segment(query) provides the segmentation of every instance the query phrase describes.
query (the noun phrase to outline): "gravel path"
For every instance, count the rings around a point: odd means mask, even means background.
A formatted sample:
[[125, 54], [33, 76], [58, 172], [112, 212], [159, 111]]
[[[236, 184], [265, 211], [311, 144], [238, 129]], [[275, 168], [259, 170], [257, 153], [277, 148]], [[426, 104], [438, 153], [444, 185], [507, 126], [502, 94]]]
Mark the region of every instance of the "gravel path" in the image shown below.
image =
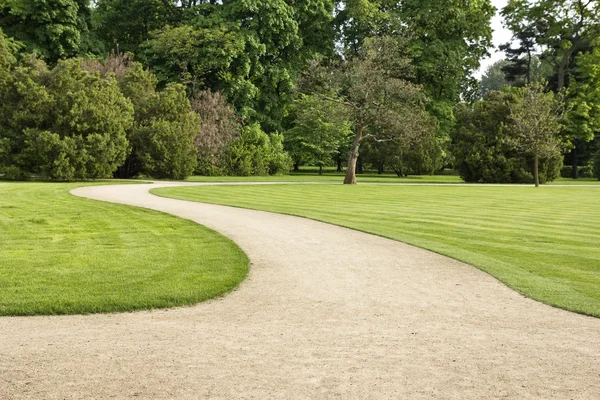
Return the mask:
[[556, 309], [525, 298], [486, 274], [470, 266], [430, 252], [387, 239], [297, 217], [161, 198], [148, 194], [148, 189], [172, 184], [85, 187], [73, 191], [76, 195], [156, 209], [196, 221], [231, 237], [248, 255], [253, 263], [248, 279], [227, 297], [184, 308], [146, 312], [85, 316], [0, 318], [0, 399], [109, 399], [116, 398], [167, 399], [455, 399], [600, 399], [600, 320]]

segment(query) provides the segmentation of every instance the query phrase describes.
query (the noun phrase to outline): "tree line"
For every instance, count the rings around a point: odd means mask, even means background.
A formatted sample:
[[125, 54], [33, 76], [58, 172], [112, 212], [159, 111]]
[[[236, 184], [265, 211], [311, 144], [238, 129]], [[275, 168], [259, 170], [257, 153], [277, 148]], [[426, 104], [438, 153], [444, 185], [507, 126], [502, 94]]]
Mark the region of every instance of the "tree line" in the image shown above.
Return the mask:
[[[33, 176], [59, 180], [146, 176], [181, 180], [193, 173], [209, 175], [255, 175], [285, 173], [304, 164], [346, 167], [345, 183], [353, 183], [364, 165], [401, 175], [432, 173], [446, 166], [456, 167], [467, 181], [551, 181], [562, 166], [562, 153], [574, 145], [582, 147], [598, 129], [589, 105], [595, 70], [582, 68], [583, 62], [561, 62], [567, 57], [594, 65], [595, 44], [590, 39], [570, 52], [563, 51], [564, 40], [552, 41], [541, 30], [555, 31], [558, 23], [549, 15], [547, 24], [538, 24], [533, 31], [546, 46], [543, 55], [515, 48], [501, 71], [504, 82], [489, 89], [472, 76], [491, 47], [491, 19], [496, 11], [489, 0], [344, 0], [177, 0], [6, 0], [0, 4], [0, 46], [3, 61], [0, 65], [0, 175], [17, 179]], [[540, 18], [526, 10], [553, 5], [511, 1], [503, 11], [520, 47], [529, 46], [531, 38], [522, 36], [523, 26]], [[546, 131], [533, 133], [526, 129], [528, 114], [520, 111], [532, 104], [540, 108], [538, 118]], [[571, 36], [591, 36], [596, 20], [585, 11], [584, 28]], [[555, 48], [557, 79], [548, 74], [550, 48]], [[568, 71], [578, 64], [577, 79]], [[591, 14], [598, 0], [586, 4]], [[545, 69], [535, 67], [538, 59], [543, 60]], [[490, 117], [499, 122], [495, 127], [488, 124]]]

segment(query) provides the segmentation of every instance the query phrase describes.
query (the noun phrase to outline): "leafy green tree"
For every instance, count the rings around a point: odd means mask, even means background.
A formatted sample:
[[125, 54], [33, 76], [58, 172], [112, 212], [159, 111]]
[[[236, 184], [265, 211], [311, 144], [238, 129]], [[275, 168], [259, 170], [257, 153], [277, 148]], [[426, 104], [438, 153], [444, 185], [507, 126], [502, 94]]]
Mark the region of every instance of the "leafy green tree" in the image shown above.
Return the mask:
[[596, 133], [600, 133], [600, 42], [598, 40], [597, 46], [586, 52], [579, 55], [576, 59], [576, 73], [575, 78], [567, 90], [567, 107], [570, 111], [566, 114], [565, 123], [566, 133], [575, 146], [570, 155], [573, 166], [573, 178], [578, 178], [578, 162], [588, 160], [594, 154], [585, 151], [585, 143], [589, 142], [594, 139]]
[[320, 79], [322, 88], [321, 95], [326, 99], [337, 102], [345, 107], [354, 130], [353, 144], [349, 153], [344, 184], [356, 184], [356, 169], [360, 146], [366, 139], [378, 142], [389, 141], [409, 141], [424, 134], [431, 125], [425, 109], [425, 99], [421, 89], [408, 81], [405, 77], [410, 76], [410, 62], [402, 53], [403, 46], [397, 38], [386, 37], [367, 40], [358, 56], [319, 73], [312, 71], [316, 79]]
[[224, 169], [227, 171], [228, 175], [238, 176], [265, 175], [275, 175], [290, 172], [292, 161], [288, 154], [284, 151], [282, 135], [276, 134], [268, 135], [262, 131], [258, 123], [254, 123], [243, 128], [240, 137], [232, 142], [226, 152]]
[[319, 175], [322, 175], [323, 167], [330, 164], [341, 146], [352, 134], [351, 124], [346, 118], [345, 111], [338, 103], [321, 98], [317, 96], [303, 95], [294, 105], [296, 117], [294, 127], [286, 132], [285, 138], [286, 148], [296, 155], [299, 161], [319, 166]]
[[2, 88], [0, 95], [0, 113], [3, 117], [0, 130], [4, 144], [3, 164], [22, 171], [22, 176], [35, 175], [55, 180], [91, 179], [109, 177], [125, 159], [128, 145], [126, 133], [133, 123], [133, 109], [131, 104], [121, 93], [115, 79], [110, 77], [104, 79], [81, 68], [81, 61], [77, 59], [59, 61], [55, 69], [47, 70], [43, 62], [32, 60], [27, 64], [14, 69], [12, 82]]
[[94, 17], [97, 22], [97, 33], [109, 49], [118, 44], [119, 50], [132, 53], [137, 56], [141, 56], [140, 46], [150, 38], [150, 32], [161, 29], [168, 25], [172, 25], [182, 18], [174, 1], [168, 0], [98, 0], [94, 12]]
[[516, 146], [520, 151], [532, 154], [534, 161], [534, 177], [535, 187], [539, 186], [539, 159], [545, 158], [559, 157], [565, 145], [564, 141], [559, 135], [563, 128], [561, 124], [564, 106], [561, 100], [551, 92], [545, 92], [543, 83], [535, 83], [516, 90], [516, 102], [509, 105], [510, 113], [506, 127], [510, 135], [510, 142]]
[[[517, 96], [511, 91], [502, 92], [490, 91], [484, 99], [472, 104], [459, 104], [456, 111], [457, 119], [457, 125], [451, 134], [452, 141], [450, 149], [454, 158], [454, 167], [466, 182], [492, 183], [525, 183], [534, 182], [533, 172], [534, 162], [531, 154], [510, 144], [510, 135], [506, 127], [510, 117], [510, 106], [517, 103]], [[539, 178], [541, 182], [551, 181], [557, 177], [562, 165], [560, 154], [540, 158]]]
[[509, 81], [507, 80], [505, 75], [504, 68], [508, 65], [510, 65], [510, 62], [506, 60], [499, 60], [494, 63], [487, 68], [481, 79], [481, 91], [482, 97], [486, 96], [488, 92], [493, 91], [501, 91], [504, 87], [509, 85]]
[[556, 77], [556, 89], [560, 91], [564, 87], [568, 86], [567, 80], [570, 66], [574, 56], [587, 48], [589, 44], [600, 32], [600, 19], [596, 16], [600, 15], [600, 0], [537, 0], [533, 1], [519, 0], [510, 0], [502, 12], [507, 27], [512, 30], [517, 39], [526, 30], [528, 37], [528, 47], [534, 39], [536, 44], [544, 47], [544, 58], [554, 64]]
[[245, 67], [238, 71], [233, 64], [238, 58], [242, 57], [245, 47], [245, 42], [239, 31], [234, 28], [221, 25], [206, 28], [188, 25], [182, 25], [177, 27], [166, 26], [152, 33], [151, 39], [145, 44], [144, 50], [150, 65], [161, 83], [172, 82], [180, 82], [186, 85], [190, 95], [194, 95], [199, 91], [208, 88], [214, 88], [233, 89], [230, 84], [245, 91], [249, 84], [244, 77]]
[[146, 111], [144, 121], [135, 126], [131, 136], [131, 142], [141, 163], [143, 173], [159, 179], [163, 178], [182, 180], [191, 175], [197, 166], [197, 153], [194, 143], [198, 130], [200, 119], [198, 115], [192, 111], [183, 86], [179, 84], [169, 84], [166, 88], [159, 92], [150, 106]]
[[26, 51], [36, 53], [52, 64], [59, 59], [80, 55], [88, 51], [91, 20], [89, 0], [2, 0], [0, 4], [0, 26], [6, 34], [23, 43]]
[[156, 91], [157, 79], [149, 70], [145, 70], [140, 63], [134, 62], [125, 54], [112, 54], [104, 63], [92, 62], [83, 63], [86, 68], [108, 77], [116, 76], [121, 91], [134, 105], [134, 123], [127, 131], [129, 146], [128, 157], [115, 174], [121, 178], [130, 178], [141, 174], [159, 178], [183, 179], [192, 174], [196, 166], [196, 149], [194, 143], [200, 124], [200, 118], [192, 110], [183, 85], [172, 83], [161, 91]]

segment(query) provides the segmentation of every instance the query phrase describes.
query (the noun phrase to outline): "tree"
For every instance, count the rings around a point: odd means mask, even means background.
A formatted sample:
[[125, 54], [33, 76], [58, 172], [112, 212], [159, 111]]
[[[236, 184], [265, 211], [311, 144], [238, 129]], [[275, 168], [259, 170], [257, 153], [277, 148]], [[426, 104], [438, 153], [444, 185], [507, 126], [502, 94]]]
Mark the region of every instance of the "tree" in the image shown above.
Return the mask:
[[348, 156], [345, 184], [356, 184], [356, 168], [360, 145], [366, 140], [383, 141], [393, 141], [410, 140], [414, 137], [418, 137], [431, 126], [425, 107], [425, 98], [421, 89], [407, 80], [410, 75], [410, 62], [403, 54], [403, 44], [397, 39], [389, 37], [368, 39], [358, 56], [320, 72], [313, 71], [314, 78], [322, 80], [321, 96], [326, 99], [337, 102], [345, 107], [354, 130], [353, 144]]
[[296, 117], [294, 123], [294, 127], [286, 132], [285, 139], [286, 147], [297, 156], [297, 160], [319, 166], [319, 175], [323, 174], [323, 167], [331, 163], [341, 145], [352, 135], [351, 124], [345, 117], [345, 110], [337, 102], [324, 99], [318, 96], [304, 95], [294, 104]]
[[126, 132], [133, 124], [133, 109], [131, 103], [121, 93], [115, 79], [111, 77], [102, 78], [81, 68], [81, 61], [77, 59], [59, 61], [55, 68], [48, 70], [43, 62], [31, 58], [25, 65], [16, 67], [12, 72], [12, 81], [2, 87], [0, 94], [0, 114], [2, 118], [0, 128], [5, 143], [2, 164], [9, 167], [21, 177], [34, 175], [54, 180], [92, 179], [109, 177], [125, 159], [128, 145]]
[[283, 150], [283, 136], [276, 134], [268, 135], [261, 130], [258, 123], [254, 123], [243, 128], [240, 137], [232, 142], [226, 151], [224, 168], [229, 175], [239, 176], [264, 175], [275, 175], [289, 172], [291, 168], [291, 159], [287, 153]]
[[502, 11], [506, 26], [512, 30], [516, 38], [527, 32], [527, 44], [529, 50], [533, 39], [537, 45], [544, 47], [544, 58], [554, 64], [556, 76], [556, 90], [560, 91], [564, 87], [568, 86], [568, 72], [574, 56], [588, 47], [591, 40], [599, 35], [600, 21], [597, 17], [600, 13], [600, 0], [536, 0], [531, 2], [524, 0], [511, 0]]
[[[465, 181], [481, 183], [525, 183], [534, 182], [533, 170], [534, 162], [532, 155], [511, 144], [510, 133], [506, 127], [509, 122], [511, 106], [518, 101], [513, 89], [501, 92], [491, 91], [481, 100], [472, 104], [462, 103], [456, 106], [457, 124], [451, 135], [452, 141], [450, 149], [454, 158], [454, 167]], [[560, 154], [539, 159], [540, 181], [544, 182], [553, 180], [557, 177], [562, 166], [562, 160]]]
[[150, 107], [145, 110], [143, 120], [134, 125], [130, 140], [135, 150], [135, 155], [141, 162], [142, 172], [156, 178], [183, 180], [192, 174], [197, 164], [197, 152], [195, 146], [195, 140], [200, 122], [199, 116], [192, 111], [183, 85], [174, 83], [168, 85], [154, 97]]
[[141, 56], [140, 46], [150, 38], [150, 32], [161, 29], [167, 25], [172, 25], [178, 22], [181, 17], [174, 1], [168, 0], [98, 0], [93, 13], [98, 25], [97, 30], [100, 37], [109, 49], [118, 43], [119, 50]]
[[192, 173], [196, 166], [197, 153], [194, 142], [200, 124], [198, 115], [192, 111], [190, 103], [186, 96], [185, 89], [181, 84], [169, 84], [161, 91], [157, 91], [157, 78], [148, 70], [144, 70], [141, 64], [133, 61], [127, 54], [113, 54], [102, 63], [96, 61], [84, 63], [85, 68], [109, 77], [116, 76], [121, 91], [134, 105], [134, 123], [127, 131], [129, 146], [128, 156], [115, 175], [120, 178], [130, 178], [143, 174], [158, 178], [184, 179]]
[[[246, 44], [240, 32], [234, 27], [222, 24], [208, 27], [183, 25], [177, 27], [167, 26], [153, 32], [143, 48], [146, 58], [162, 85], [171, 82], [180, 82], [187, 86], [189, 96], [195, 96], [197, 92], [207, 89], [220, 89], [229, 91], [234, 99], [242, 99], [239, 93], [233, 93], [234, 90], [248, 91], [247, 86], [252, 84], [244, 76], [247, 72], [247, 66], [239, 69], [234, 64], [243, 54]], [[240, 104], [242, 110], [249, 105], [247, 100]]]
[[481, 93], [482, 97], [486, 96], [488, 92], [493, 91], [501, 91], [504, 87], [509, 85], [509, 81], [507, 80], [503, 69], [511, 63], [506, 60], [499, 60], [494, 63], [487, 68], [481, 79]]
[[516, 90], [516, 102], [509, 106], [510, 111], [507, 128], [511, 136], [511, 142], [521, 151], [529, 153], [534, 157], [534, 178], [535, 186], [539, 187], [539, 158], [559, 156], [565, 144], [559, 134], [562, 130], [561, 120], [564, 106], [561, 100], [551, 92], [545, 92], [543, 84], [535, 83]]
[[574, 144], [574, 148], [571, 154], [573, 169], [573, 179], [578, 177], [578, 166], [580, 159], [587, 160], [594, 154], [588, 151], [585, 159], [584, 144], [594, 139], [596, 133], [600, 133], [600, 41], [598, 41], [597, 46], [588, 51], [577, 56], [576, 63], [575, 78], [567, 91], [567, 103], [569, 111], [566, 115], [564, 122], [566, 133], [569, 138]]
[[191, 103], [193, 109], [200, 117], [200, 121], [199, 131], [195, 139], [195, 144], [198, 155], [198, 163], [197, 172], [203, 175], [217, 175], [223, 172], [222, 168], [224, 153], [234, 140], [240, 136], [241, 126], [239, 119], [234, 110], [220, 93], [208, 90], [199, 93], [195, 99]]
[[25, 45], [25, 50], [37, 54], [50, 63], [54, 63], [58, 60], [83, 54], [87, 51], [85, 36], [89, 33], [91, 18], [89, 6], [89, 0], [5, 0], [0, 3], [0, 26], [7, 34]]

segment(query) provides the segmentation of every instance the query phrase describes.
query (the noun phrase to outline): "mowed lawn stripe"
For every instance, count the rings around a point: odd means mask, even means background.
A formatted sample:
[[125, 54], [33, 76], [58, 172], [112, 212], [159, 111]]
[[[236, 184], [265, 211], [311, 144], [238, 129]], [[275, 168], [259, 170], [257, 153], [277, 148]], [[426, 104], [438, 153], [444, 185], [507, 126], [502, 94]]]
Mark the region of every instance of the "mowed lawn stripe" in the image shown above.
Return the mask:
[[600, 187], [542, 187], [537, 189], [526, 186], [478, 186], [460, 187], [456, 186], [324, 185], [255, 185], [251, 186], [227, 186], [166, 188], [153, 190], [155, 194], [188, 200], [250, 208], [301, 216], [336, 224], [398, 240], [441, 253], [481, 268], [525, 295], [552, 305], [594, 316], [600, 315]]
[[247, 257], [233, 242], [219, 234], [195, 223], [159, 212], [79, 198], [69, 194], [69, 190], [83, 184], [47, 183], [0, 183], [0, 315], [78, 314], [137, 310], [193, 304], [223, 294], [237, 286], [246, 275], [249, 263]]

